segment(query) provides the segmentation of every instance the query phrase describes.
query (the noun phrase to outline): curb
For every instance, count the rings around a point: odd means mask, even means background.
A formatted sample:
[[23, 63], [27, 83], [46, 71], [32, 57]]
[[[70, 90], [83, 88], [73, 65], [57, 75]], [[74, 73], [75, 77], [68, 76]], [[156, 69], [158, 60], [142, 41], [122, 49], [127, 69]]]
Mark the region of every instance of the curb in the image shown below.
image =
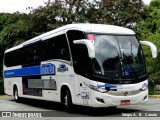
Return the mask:
[[0, 95], [0, 98], [10, 98], [12, 96], [4, 95]]
[[160, 95], [149, 95], [149, 98], [160, 98]]

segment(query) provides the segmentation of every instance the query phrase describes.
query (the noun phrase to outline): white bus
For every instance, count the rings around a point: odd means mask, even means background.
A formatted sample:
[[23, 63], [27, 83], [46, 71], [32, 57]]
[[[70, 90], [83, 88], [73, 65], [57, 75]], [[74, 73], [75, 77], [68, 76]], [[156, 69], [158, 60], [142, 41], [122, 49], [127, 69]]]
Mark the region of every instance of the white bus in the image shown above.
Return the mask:
[[59, 102], [64, 103], [69, 113], [72, 109], [73, 105], [77, 105], [95, 107], [109, 107], [116, 108], [116, 106], [123, 105], [137, 104], [146, 102], [148, 98], [148, 81], [146, 77], [146, 67], [141, 45], [142, 44], [150, 46], [153, 58], [157, 58], [157, 49], [154, 44], [146, 41], [138, 41], [135, 32], [129, 29], [117, 26], [97, 24], [70, 24], [51, 31], [34, 38], [5, 51], [3, 72], [4, 78], [4, 89], [6, 94], [14, 96], [15, 101], [19, 102], [20, 98], [28, 98]]

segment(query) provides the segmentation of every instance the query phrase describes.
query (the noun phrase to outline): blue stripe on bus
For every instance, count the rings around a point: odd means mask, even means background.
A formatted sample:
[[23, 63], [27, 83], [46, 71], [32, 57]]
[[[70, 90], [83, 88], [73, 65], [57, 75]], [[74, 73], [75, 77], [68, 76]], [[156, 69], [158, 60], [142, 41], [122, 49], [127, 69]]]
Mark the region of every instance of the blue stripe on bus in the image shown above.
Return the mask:
[[45, 64], [41, 65], [35, 66], [20, 68], [18, 69], [6, 70], [4, 72], [4, 77], [11, 77], [24, 76], [39, 75], [44, 75], [55, 74], [55, 65], [53, 64]]
[[105, 85], [100, 85], [96, 86], [99, 88], [104, 87], [110, 88], [113, 87], [117, 87], [115, 85], [109, 84], [103, 84]]
[[111, 88], [117, 88], [117, 86], [121, 86], [122, 85], [112, 84], [105, 84], [103, 85], [99, 85], [96, 87], [100, 88], [102, 87]]

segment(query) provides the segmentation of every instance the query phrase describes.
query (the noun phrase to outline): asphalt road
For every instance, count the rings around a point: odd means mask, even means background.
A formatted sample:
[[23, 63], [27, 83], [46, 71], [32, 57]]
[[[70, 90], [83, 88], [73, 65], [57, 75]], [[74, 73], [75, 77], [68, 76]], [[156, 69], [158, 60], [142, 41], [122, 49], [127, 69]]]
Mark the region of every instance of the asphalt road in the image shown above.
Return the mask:
[[[101, 117], [104, 118], [115, 117], [115, 119], [120, 119], [124, 120], [124, 118], [129, 118], [127, 116], [140, 114], [145, 112], [148, 113], [147, 111], [160, 111], [160, 98], [151, 99], [150, 98], [146, 104], [140, 105], [121, 106], [119, 107], [115, 110], [110, 110], [106, 108], [100, 108], [96, 109], [85, 107], [76, 106], [76, 107], [73, 113], [67, 113], [65, 110], [64, 106], [61, 104], [52, 102], [44, 101], [29, 99], [22, 99], [24, 100], [20, 103], [16, 103], [13, 99], [12, 97], [2, 98], [0, 96], [0, 110], [1, 112], [8, 111], [14, 111], [23, 112], [27, 111], [36, 112], [34, 113], [41, 112], [50, 115], [52, 115], [52, 118], [46, 118], [46, 120], [52, 120], [50, 119], [59, 120], [64, 120], [68, 119], [71, 120], [75, 117], [81, 120], [86, 118], [87, 120], [91, 120], [87, 117], [92, 118], [92, 120], [96, 119], [97, 120], [101, 120]], [[142, 119], [152, 120], [152, 118], [150, 117], [143, 116], [143, 119], [142, 116], [141, 115], [141, 119]], [[135, 120], [135, 117], [140, 117], [138, 116], [134, 116], [134, 117], [130, 118]], [[153, 117], [153, 118], [154, 119], [158, 119], [157, 117]], [[122, 115], [126, 115], [125, 117]], [[37, 120], [41, 120], [40, 118]]]

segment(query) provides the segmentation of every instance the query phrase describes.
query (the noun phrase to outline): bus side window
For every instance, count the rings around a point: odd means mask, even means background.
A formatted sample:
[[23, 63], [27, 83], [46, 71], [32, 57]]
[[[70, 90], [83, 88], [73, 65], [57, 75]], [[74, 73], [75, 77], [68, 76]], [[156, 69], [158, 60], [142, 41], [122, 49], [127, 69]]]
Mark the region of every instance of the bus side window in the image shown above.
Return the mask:
[[12, 61], [13, 59], [13, 53], [11, 52], [9, 52], [5, 54], [5, 61], [4, 62], [5, 66], [9, 67], [14, 65]]
[[42, 50], [44, 51], [40, 52], [44, 55], [41, 55], [43, 60], [58, 59], [60, 59], [70, 61], [69, 49], [66, 37], [63, 33], [63, 35], [60, 35], [49, 39], [44, 41], [43, 44], [43, 48]]
[[[5, 54], [5, 59], [4, 63], [7, 67], [16, 66], [21, 64], [21, 56], [19, 48], [18, 50], [12, 51]], [[17, 57], [18, 56], [20, 57]]]
[[62, 35], [61, 35], [51, 38], [47, 40], [35, 43], [32, 44], [11, 52], [5, 54], [5, 61], [4, 61], [6, 66], [9, 67], [13, 66], [22, 65], [26, 66], [36, 64], [40, 64], [40, 62], [53, 59], [60, 59], [70, 61], [70, 57], [68, 44], [67, 42], [66, 35], [64, 34]]
[[69, 51], [67, 40], [65, 36], [66, 35], [62, 35], [57, 37], [55, 42], [56, 54], [58, 56], [55, 56], [59, 59], [68, 60], [69, 62], [70, 58], [69, 54], [66, 54], [70, 52]]

